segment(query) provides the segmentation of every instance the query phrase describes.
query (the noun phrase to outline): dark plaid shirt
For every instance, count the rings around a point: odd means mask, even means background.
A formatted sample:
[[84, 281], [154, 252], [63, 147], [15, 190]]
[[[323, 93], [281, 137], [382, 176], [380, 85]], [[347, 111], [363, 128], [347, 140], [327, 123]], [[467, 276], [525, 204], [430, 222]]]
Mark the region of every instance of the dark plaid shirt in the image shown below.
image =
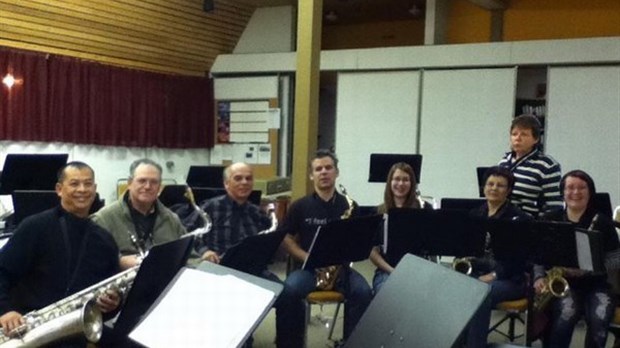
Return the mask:
[[271, 220], [259, 207], [248, 202], [241, 205], [238, 204], [227, 195], [223, 195], [209, 200], [203, 204], [202, 208], [209, 216], [212, 221], [212, 230], [201, 238], [197, 243], [197, 249], [201, 254], [208, 250], [214, 251], [221, 255], [232, 246], [238, 243], [247, 237], [255, 235], [271, 226]]

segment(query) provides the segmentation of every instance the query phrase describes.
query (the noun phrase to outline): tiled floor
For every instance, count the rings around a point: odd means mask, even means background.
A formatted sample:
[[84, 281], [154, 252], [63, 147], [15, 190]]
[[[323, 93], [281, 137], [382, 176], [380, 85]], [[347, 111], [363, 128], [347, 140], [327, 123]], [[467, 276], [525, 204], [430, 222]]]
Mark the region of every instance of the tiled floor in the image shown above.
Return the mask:
[[[327, 340], [330, 322], [324, 323], [320, 322], [316, 317], [321, 312], [319, 306], [313, 306], [312, 311], [312, 320], [308, 330], [308, 348], [319, 348], [332, 347], [333, 343]], [[254, 348], [270, 348], [275, 347], [274, 341], [275, 335], [275, 310], [271, 310], [265, 319], [259, 326], [254, 335]], [[580, 322], [577, 327], [574, 333], [571, 348], [583, 347], [585, 328], [583, 322]], [[361, 263], [355, 264], [354, 268], [364, 275], [370, 283], [375, 268], [367, 261]], [[342, 334], [342, 329], [343, 311], [341, 308], [334, 332], [334, 338], [340, 338]], [[488, 342], [499, 343], [509, 342], [506, 338], [497, 333], [490, 333]], [[284, 264], [274, 264], [271, 269], [282, 279], [284, 279]], [[331, 319], [335, 309], [335, 305], [324, 306], [322, 314], [326, 318]], [[503, 317], [503, 312], [494, 312], [492, 322], [499, 320]], [[613, 336], [609, 336], [606, 347], [611, 348], [613, 345]], [[519, 322], [516, 326], [517, 333], [522, 333], [523, 327]], [[515, 344], [523, 344], [523, 339], [521, 338], [516, 340]], [[540, 341], [533, 343], [533, 347], [541, 347]], [[501, 326], [507, 331], [507, 322]]]

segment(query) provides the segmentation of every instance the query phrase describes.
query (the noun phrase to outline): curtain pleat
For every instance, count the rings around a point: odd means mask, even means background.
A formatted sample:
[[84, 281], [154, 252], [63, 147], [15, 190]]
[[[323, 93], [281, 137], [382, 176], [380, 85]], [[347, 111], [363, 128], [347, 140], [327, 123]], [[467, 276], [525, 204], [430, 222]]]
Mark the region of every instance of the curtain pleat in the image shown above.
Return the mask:
[[0, 79], [10, 72], [19, 82], [10, 89], [0, 84], [0, 140], [58, 142], [115, 146], [178, 148], [211, 148], [214, 143], [214, 115], [213, 84], [209, 78], [168, 75], [109, 66], [73, 58], [0, 48]]

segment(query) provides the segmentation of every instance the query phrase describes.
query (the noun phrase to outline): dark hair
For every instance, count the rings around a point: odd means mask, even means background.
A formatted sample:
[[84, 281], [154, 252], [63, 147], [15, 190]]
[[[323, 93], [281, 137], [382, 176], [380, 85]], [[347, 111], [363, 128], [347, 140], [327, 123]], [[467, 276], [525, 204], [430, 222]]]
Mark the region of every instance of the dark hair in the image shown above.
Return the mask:
[[421, 208], [417, 198], [417, 180], [413, 168], [408, 164], [404, 162], [398, 162], [391, 166], [390, 170], [389, 170], [384, 193], [384, 202], [378, 209], [380, 213], [386, 213], [390, 208], [395, 208], [394, 197], [391, 188], [391, 182], [396, 171], [396, 170], [400, 170], [408, 174], [410, 179], [411, 185], [410, 191], [408, 193], [405, 201], [402, 207], [411, 208]]
[[331, 151], [327, 149], [320, 149], [315, 152], [315, 153], [314, 157], [310, 160], [309, 167], [310, 171], [312, 171], [312, 162], [316, 159], [318, 159], [326, 157], [330, 157], [332, 160], [334, 164], [335, 169], [338, 169], [338, 160], [335, 154]]
[[510, 132], [516, 127], [524, 129], [530, 129], [534, 138], [536, 139], [540, 139], [541, 130], [542, 126], [537, 116], [527, 114], [523, 114], [514, 118], [511, 124]]
[[161, 179], [162, 172], [163, 172], [162, 168], [159, 164], [154, 161], [147, 158], [141, 158], [132, 162], [129, 168], [129, 179], [133, 179], [134, 175], [135, 175], [135, 171], [140, 164], [141, 166], [141, 164], [154, 166], [158, 171]]
[[57, 174], [57, 183], [61, 183], [65, 180], [66, 176], [66, 169], [69, 168], [74, 168], [79, 170], [86, 169], [90, 170], [91, 171], [93, 180], [94, 180], [95, 176], [94, 170], [87, 164], [83, 162], [79, 161], [72, 161], [65, 164], [65, 165], [60, 168]]
[[561, 178], [560, 185], [560, 190], [563, 194], [565, 187], [566, 181], [568, 177], [575, 177], [580, 179], [586, 182], [589, 192], [589, 200], [587, 206], [588, 209], [593, 209], [595, 204], [595, 199], [596, 191], [595, 184], [591, 176], [582, 170], [572, 170], [567, 173]]
[[507, 182], [508, 186], [509, 194], [513, 189], [515, 180], [514, 176], [510, 170], [504, 167], [498, 166], [494, 166], [489, 168], [485, 171], [483, 185], [486, 185], [487, 180], [491, 176], [497, 176], [505, 178]]

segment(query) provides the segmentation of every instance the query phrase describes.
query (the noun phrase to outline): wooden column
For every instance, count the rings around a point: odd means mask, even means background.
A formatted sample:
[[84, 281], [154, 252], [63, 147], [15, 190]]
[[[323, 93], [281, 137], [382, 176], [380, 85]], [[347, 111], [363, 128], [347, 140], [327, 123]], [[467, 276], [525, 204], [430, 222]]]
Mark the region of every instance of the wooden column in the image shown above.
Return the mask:
[[295, 199], [303, 196], [312, 191], [312, 187], [308, 173], [308, 162], [317, 148], [320, 58], [322, 14], [322, 0], [298, 0], [297, 58], [295, 100], [293, 139], [292, 198]]

